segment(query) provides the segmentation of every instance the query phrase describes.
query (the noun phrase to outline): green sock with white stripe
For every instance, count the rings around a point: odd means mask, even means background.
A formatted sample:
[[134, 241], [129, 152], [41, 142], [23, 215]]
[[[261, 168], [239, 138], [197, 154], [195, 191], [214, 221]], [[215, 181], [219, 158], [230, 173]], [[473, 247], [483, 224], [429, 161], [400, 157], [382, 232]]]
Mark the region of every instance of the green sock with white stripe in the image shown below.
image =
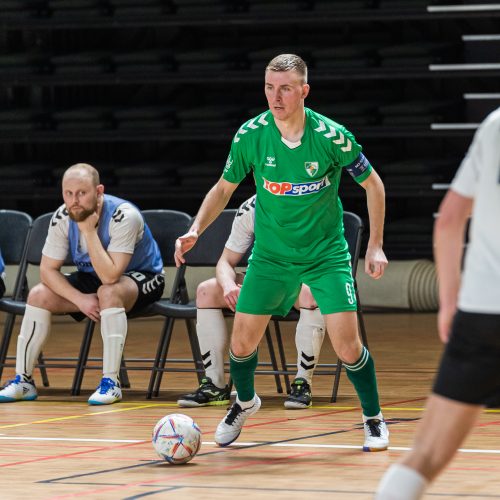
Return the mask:
[[230, 374], [236, 388], [239, 400], [243, 402], [252, 400], [255, 395], [254, 383], [255, 371], [257, 366], [258, 360], [257, 350], [248, 356], [244, 357], [235, 356], [230, 349]]
[[344, 364], [348, 378], [354, 386], [360, 400], [364, 416], [371, 417], [378, 415], [380, 411], [377, 383], [373, 358], [364, 346], [360, 357], [353, 365]]

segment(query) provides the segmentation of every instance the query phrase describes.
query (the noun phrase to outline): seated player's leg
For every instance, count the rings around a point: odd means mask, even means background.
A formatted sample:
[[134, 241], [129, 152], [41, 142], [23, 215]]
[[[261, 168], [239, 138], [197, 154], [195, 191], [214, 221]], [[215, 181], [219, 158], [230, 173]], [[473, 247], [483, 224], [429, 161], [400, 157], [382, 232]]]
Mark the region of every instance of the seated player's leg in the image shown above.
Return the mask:
[[300, 310], [300, 317], [296, 329], [295, 341], [297, 350], [297, 373], [291, 387], [291, 392], [283, 405], [288, 409], [300, 409], [309, 408], [312, 403], [312, 379], [315, 367], [318, 361], [321, 348], [325, 333], [324, 320], [308, 286], [303, 284], [295, 307]]
[[160, 299], [163, 292], [164, 280], [163, 275], [131, 271], [122, 276], [118, 282], [110, 285], [101, 285], [97, 291], [100, 306], [101, 324], [101, 333], [103, 341], [103, 377], [95, 392], [90, 397], [88, 402], [92, 405], [112, 404], [123, 399], [119, 379], [119, 372], [128, 326], [126, 313], [131, 311], [138, 310], [155, 301]]
[[51, 318], [52, 313], [69, 313], [78, 311], [75, 305], [51, 291], [46, 285], [40, 283], [31, 290], [28, 296], [26, 308], [17, 342], [16, 367], [16, 377], [8, 382], [0, 392], [0, 402], [11, 402], [25, 400], [33, 400], [37, 398], [37, 391], [32, 377], [34, 366], [50, 332]]
[[227, 341], [227, 329], [222, 310], [228, 305], [224, 302], [223, 291], [216, 279], [212, 278], [203, 282], [198, 285], [196, 294], [197, 316], [196, 330], [205, 370], [205, 376], [202, 380], [200, 386], [193, 392], [182, 396], [177, 402], [180, 407], [192, 407], [222, 405], [227, 405], [230, 401], [230, 394], [229, 387], [225, 384], [224, 367], [224, 357]]
[[348, 378], [354, 386], [360, 400], [363, 411], [363, 417], [365, 436], [363, 451], [381, 451], [387, 449], [389, 442], [389, 433], [380, 409], [374, 363], [369, 351], [363, 346], [359, 338], [356, 311], [357, 304], [349, 261], [343, 262], [323, 262], [304, 276], [304, 282], [308, 284], [323, 314], [329, 335], [334, 349], [344, 364]]

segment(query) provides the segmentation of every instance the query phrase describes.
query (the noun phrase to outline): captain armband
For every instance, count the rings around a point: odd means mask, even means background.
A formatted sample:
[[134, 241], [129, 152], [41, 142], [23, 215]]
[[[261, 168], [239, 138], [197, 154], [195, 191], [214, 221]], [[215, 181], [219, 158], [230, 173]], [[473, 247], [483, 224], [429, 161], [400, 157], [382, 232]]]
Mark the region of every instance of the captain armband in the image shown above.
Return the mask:
[[358, 157], [350, 164], [345, 167], [349, 174], [355, 179], [363, 176], [367, 178], [367, 172], [371, 171], [371, 167], [370, 163], [363, 153], [360, 153]]

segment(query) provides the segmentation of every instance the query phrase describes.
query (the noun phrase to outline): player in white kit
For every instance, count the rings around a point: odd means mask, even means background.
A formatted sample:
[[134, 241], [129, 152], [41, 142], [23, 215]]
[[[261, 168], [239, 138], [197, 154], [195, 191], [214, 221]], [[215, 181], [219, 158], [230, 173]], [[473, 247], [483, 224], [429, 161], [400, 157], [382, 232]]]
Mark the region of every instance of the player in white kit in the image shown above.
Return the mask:
[[[380, 483], [375, 500], [416, 500], [422, 498], [426, 487], [444, 469], [473, 427], [485, 404], [500, 391], [500, 234], [498, 221], [500, 214], [500, 108], [488, 116], [477, 131], [471, 146], [454, 179], [441, 205], [434, 232], [435, 256], [439, 282], [440, 307], [438, 315], [438, 327], [440, 338], [447, 345], [432, 392], [428, 400], [426, 410], [417, 430], [412, 451], [397, 464], [391, 466]], [[463, 274], [461, 268], [465, 228], [472, 211], [470, 235]]]

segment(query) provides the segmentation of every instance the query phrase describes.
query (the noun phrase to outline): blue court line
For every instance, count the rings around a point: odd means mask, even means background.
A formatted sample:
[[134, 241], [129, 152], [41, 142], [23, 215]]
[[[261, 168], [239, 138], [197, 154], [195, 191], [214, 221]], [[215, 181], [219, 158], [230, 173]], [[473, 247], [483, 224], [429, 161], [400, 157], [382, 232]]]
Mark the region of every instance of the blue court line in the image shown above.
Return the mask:
[[[277, 444], [287, 443], [320, 437], [328, 436], [356, 431], [362, 428], [362, 424], [355, 424], [357, 425], [349, 429], [344, 429], [336, 431], [305, 436], [275, 441], [267, 441], [246, 446], [236, 447], [228, 447], [210, 452], [200, 453], [196, 456], [208, 456], [223, 453], [230, 451], [246, 450], [266, 446]], [[103, 470], [51, 479], [39, 481], [37, 483], [54, 483], [70, 479], [92, 476], [113, 472], [122, 471], [142, 467], [163, 463], [165, 463], [162, 459], [134, 465]], [[387, 425], [394, 425], [399, 423], [399, 419], [391, 419], [386, 421]]]

